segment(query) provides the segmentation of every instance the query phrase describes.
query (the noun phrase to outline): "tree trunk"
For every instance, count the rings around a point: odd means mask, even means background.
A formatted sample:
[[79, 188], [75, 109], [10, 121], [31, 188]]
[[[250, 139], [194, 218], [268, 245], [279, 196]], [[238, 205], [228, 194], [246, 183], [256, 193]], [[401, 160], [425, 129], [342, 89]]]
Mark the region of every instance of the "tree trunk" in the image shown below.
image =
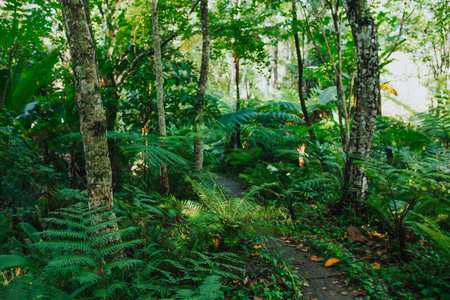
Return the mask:
[[[239, 66], [240, 68], [239, 61], [239, 57], [236, 53], [234, 57], [235, 69], [235, 77], [236, 97], [236, 112], [240, 111], [241, 109], [240, 95], [239, 76]], [[241, 142], [241, 138], [240, 136], [241, 132], [240, 127], [242, 127], [238, 124], [237, 123], [236, 135], [235, 139], [236, 143], [236, 148], [241, 149], [242, 147]]]
[[343, 4], [346, 11], [354, 39], [357, 52], [358, 64], [358, 71], [357, 76], [358, 80], [357, 101], [348, 150], [344, 176], [344, 187], [340, 207], [346, 204], [355, 205], [354, 199], [364, 197], [367, 189], [367, 180], [364, 174], [362, 167], [356, 163], [362, 157], [354, 157], [354, 155], [369, 157], [372, 141], [376, 118], [378, 100], [380, 91], [379, 86], [379, 68], [376, 30], [373, 19], [370, 12], [367, 0], [344, 0]]
[[272, 47], [274, 47], [273, 58], [273, 66], [272, 70], [273, 76], [273, 88], [274, 90], [278, 90], [278, 43], [277, 43]]
[[[198, 88], [197, 93], [197, 101], [195, 105], [195, 112], [197, 117], [195, 126], [195, 130], [198, 134], [201, 130], [202, 124], [202, 119], [204, 100], [206, 89], [207, 80], [208, 74], [210, 50], [210, 36], [209, 23], [208, 4], [208, 0], [201, 0], [201, 5], [200, 9], [203, 39], [201, 68]], [[194, 142], [194, 169], [197, 171], [202, 171], [203, 167], [203, 137], [198, 137]]]
[[[64, 22], [66, 27], [66, 35], [70, 49], [75, 82], [75, 100], [80, 118], [80, 130], [84, 148], [86, 164], [88, 193], [88, 202], [92, 208], [104, 207], [111, 212], [114, 208], [112, 189], [112, 177], [106, 135], [107, 124], [101, 96], [95, 42], [92, 31], [88, 5], [87, 0], [72, 1], [68, 0], [60, 0]], [[113, 224], [107, 231], [117, 230], [117, 224]]]
[[11, 77], [12, 62], [14, 55], [15, 50], [16, 36], [14, 36], [13, 39], [9, 57], [8, 68], [8, 70], [4, 88], [3, 87], [3, 91], [0, 106], [0, 113], [1, 113], [3, 108], [7, 93], [8, 87]]
[[[165, 115], [164, 102], [163, 87], [162, 66], [162, 62], [161, 45], [159, 33], [159, 26], [157, 8], [157, 4], [158, 0], [152, 0], [151, 5], [152, 24], [153, 32], [153, 41], [155, 52], [155, 69], [156, 77], [157, 99], [158, 118], [159, 124], [159, 128], [160, 134], [164, 137], [167, 135], [166, 130]], [[168, 171], [167, 167], [167, 163], [164, 159], [161, 164], [160, 173], [160, 188], [162, 194], [167, 194], [169, 190]]]
[[[298, 79], [298, 91], [299, 97], [301, 104], [302, 112], [304, 116], [307, 127], [311, 127], [311, 123], [306, 106], [303, 91], [303, 60], [301, 55], [300, 48], [299, 40], [297, 31], [295, 28], [294, 33], [295, 49], [296, 49], [299, 78]], [[296, 0], [292, 0], [292, 12], [293, 26], [298, 26], [294, 23], [297, 23], [297, 19]], [[315, 136], [314, 131], [310, 129], [308, 132], [312, 140], [316, 140]]]

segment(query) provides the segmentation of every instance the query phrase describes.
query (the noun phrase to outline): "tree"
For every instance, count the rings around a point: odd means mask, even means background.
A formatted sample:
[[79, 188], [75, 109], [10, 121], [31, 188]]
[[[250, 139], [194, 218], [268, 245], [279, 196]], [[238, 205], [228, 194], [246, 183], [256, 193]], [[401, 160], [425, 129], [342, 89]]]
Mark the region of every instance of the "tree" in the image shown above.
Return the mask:
[[343, 195], [338, 206], [339, 210], [346, 203], [354, 204], [353, 201], [357, 198], [364, 197], [367, 189], [367, 180], [364, 174], [363, 169], [357, 162], [362, 156], [369, 157], [370, 153], [374, 129], [376, 120], [377, 106], [380, 92], [379, 85], [380, 80], [376, 31], [367, 0], [344, 0], [343, 2], [355, 42], [358, 64], [357, 82], [358, 80], [357, 100], [345, 167]]
[[[157, 4], [158, 0], [152, 0], [151, 5], [152, 22], [153, 34], [153, 41], [155, 52], [155, 69], [157, 92], [157, 101], [158, 115], [159, 131], [162, 137], [167, 136], [165, 119], [164, 100], [163, 88], [162, 65], [161, 42], [160, 42], [158, 17]], [[162, 193], [164, 194], [168, 193], [169, 189], [168, 172], [167, 166], [165, 161], [162, 161], [160, 171], [160, 188]]]
[[[197, 101], [195, 104], [196, 122], [196, 132], [199, 132], [203, 123], [202, 120], [203, 110], [203, 106], [206, 89], [206, 85], [207, 81], [209, 64], [210, 48], [210, 36], [209, 23], [208, 0], [201, 0], [201, 22], [203, 39], [202, 54], [202, 58], [199, 82], [197, 93]], [[203, 169], [203, 137], [198, 137], [194, 142], [194, 166], [195, 170], [200, 171]]]
[[[84, 0], [77, 1], [61, 0], [63, 17], [66, 28], [66, 34], [70, 50], [75, 83], [75, 99], [80, 119], [80, 129], [85, 155], [89, 205], [94, 208], [104, 207], [111, 212], [114, 208], [112, 189], [112, 176], [106, 136], [106, 118], [101, 97], [95, 43], [91, 25], [88, 2]], [[117, 224], [110, 226], [109, 231], [117, 230]]]
[[[295, 46], [297, 58], [297, 64], [299, 77], [298, 80], [298, 92], [302, 110], [303, 116], [304, 114], [305, 122], [307, 127], [311, 127], [311, 123], [306, 106], [305, 99], [303, 91], [303, 61], [300, 49], [299, 39], [297, 29], [294, 29], [294, 36]], [[292, 0], [292, 16], [293, 26], [296, 26], [297, 21], [297, 17], [296, 0]], [[315, 136], [314, 131], [310, 128], [309, 133], [312, 140], [315, 140]]]

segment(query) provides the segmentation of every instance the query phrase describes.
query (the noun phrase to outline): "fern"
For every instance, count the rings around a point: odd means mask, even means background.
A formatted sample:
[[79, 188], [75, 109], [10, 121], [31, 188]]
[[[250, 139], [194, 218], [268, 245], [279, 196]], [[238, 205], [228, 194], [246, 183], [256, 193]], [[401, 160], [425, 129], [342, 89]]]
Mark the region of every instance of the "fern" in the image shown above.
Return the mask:
[[[39, 242], [32, 246], [49, 260], [45, 267], [35, 275], [16, 278], [7, 289], [9, 292], [12, 288], [25, 289], [24, 294], [20, 299], [36, 299], [27, 294], [30, 290], [34, 292], [39, 286], [41, 297], [48, 297], [54, 299], [55, 295], [67, 296], [66, 292], [85, 295], [92, 293], [103, 297], [115, 295], [119, 290], [124, 288], [124, 282], [117, 277], [121, 272], [143, 264], [140, 260], [121, 257], [111, 258], [121, 255], [125, 249], [135, 248], [141, 243], [139, 240], [123, 241], [117, 237], [125, 237], [134, 233], [135, 228], [127, 228], [111, 232], [102, 233], [104, 229], [120, 219], [112, 216], [110, 212], [104, 212], [101, 208], [90, 210], [87, 204], [79, 203], [70, 207], [54, 212], [52, 217], [43, 220], [51, 225], [56, 225], [60, 229], [50, 229], [41, 233], [34, 233], [28, 227], [28, 232], [40, 236]], [[23, 258], [21, 262], [15, 261], [25, 267], [30, 267], [29, 259]], [[89, 285], [85, 288], [79, 287], [81, 285]], [[0, 263], [3, 258], [8, 258], [0, 256]], [[27, 283], [21, 283], [24, 279]], [[34, 283], [37, 279], [39, 284]], [[64, 231], [61, 227], [65, 227]]]
[[[437, 219], [440, 215], [444, 214], [447, 222], [449, 218], [449, 213], [450, 195], [448, 191], [450, 187], [450, 175], [446, 173], [446, 168], [441, 169], [441, 166], [449, 165], [442, 161], [432, 158], [434, 157], [426, 156], [419, 159], [414, 155], [404, 149], [398, 153], [397, 157], [401, 159], [406, 165], [406, 169], [400, 169], [374, 159], [366, 159], [366, 162], [360, 162], [364, 167], [373, 187], [373, 191], [367, 201], [378, 213], [379, 219], [384, 221], [384, 224], [388, 230], [399, 238], [401, 251], [405, 259], [405, 242], [407, 227], [413, 224], [419, 224], [419, 220], [415, 220], [415, 216], [422, 215], [430, 220], [433, 218]], [[426, 231], [431, 228], [420, 225], [421, 229]]]
[[438, 107], [431, 109], [429, 111], [417, 114], [415, 118], [421, 122], [420, 129], [425, 133], [434, 138], [438, 141], [442, 143], [446, 148], [450, 148], [450, 113], [449, 115], [450, 107], [450, 102], [446, 101], [445, 103], [441, 103]]
[[206, 278], [200, 286], [195, 290], [182, 289], [177, 292], [176, 297], [177, 299], [181, 299], [188, 300], [186, 299], [207, 300], [214, 300], [222, 298], [223, 293], [219, 291], [223, 284], [220, 281], [220, 276], [213, 275]]

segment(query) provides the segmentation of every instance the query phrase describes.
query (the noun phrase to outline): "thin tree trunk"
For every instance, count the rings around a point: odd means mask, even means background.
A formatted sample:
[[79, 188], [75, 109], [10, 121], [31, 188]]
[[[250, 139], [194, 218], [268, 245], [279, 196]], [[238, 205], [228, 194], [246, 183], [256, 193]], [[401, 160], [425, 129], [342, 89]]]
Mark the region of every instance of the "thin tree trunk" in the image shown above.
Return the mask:
[[376, 31], [375, 25], [368, 5], [367, 0], [344, 0], [343, 4], [347, 14], [355, 42], [358, 60], [358, 70], [357, 77], [358, 81], [357, 100], [351, 133], [344, 175], [344, 186], [342, 198], [338, 207], [339, 208], [346, 204], [350, 204], [357, 209], [355, 199], [365, 196], [367, 188], [367, 181], [362, 167], [356, 163], [362, 157], [354, 157], [354, 155], [369, 157], [370, 153], [376, 118], [378, 98], [380, 91], [379, 84], [380, 80]]
[[235, 78], [236, 74], [235, 67], [234, 56], [233, 56], [230, 61], [230, 82], [229, 91], [229, 95], [232, 99], [234, 92], [235, 82]]
[[[161, 44], [160, 40], [159, 31], [159, 24], [158, 19], [157, 4], [158, 0], [152, 0], [151, 5], [152, 24], [153, 32], [153, 41], [155, 52], [155, 71], [156, 77], [157, 99], [158, 118], [160, 135], [164, 137], [167, 136], [165, 118], [163, 87], [162, 64]], [[168, 174], [167, 163], [164, 159], [161, 164], [160, 173], [160, 185], [161, 193], [166, 195], [169, 191], [169, 187]]]
[[14, 56], [16, 39], [16, 36], [14, 36], [10, 52], [8, 66], [8, 70], [7, 77], [5, 83], [4, 89], [3, 90], [2, 97], [0, 105], [0, 113], [2, 111], [6, 97], [9, 84], [11, 77], [12, 60]]
[[[201, 0], [201, 5], [200, 9], [202, 29], [203, 38], [202, 55], [201, 69], [200, 73], [199, 84], [197, 92], [197, 101], [195, 105], [195, 112], [197, 117], [195, 127], [197, 133], [201, 132], [204, 100], [206, 91], [206, 87], [208, 74], [210, 50], [210, 38], [209, 21], [208, 4], [208, 0]], [[197, 171], [202, 171], [203, 167], [203, 137], [198, 137], [194, 142], [194, 169]]]
[[[95, 42], [92, 31], [88, 5], [87, 0], [74, 1], [66, 0], [60, 0], [64, 22], [66, 27], [66, 34], [71, 54], [75, 83], [75, 100], [80, 118], [80, 129], [84, 148], [87, 174], [88, 202], [92, 208], [104, 207], [112, 212], [114, 208], [112, 189], [112, 176], [107, 144], [106, 119], [101, 96]], [[113, 224], [104, 231], [118, 230], [117, 224]], [[110, 216], [114, 218], [114, 213]]]
[[[242, 76], [240, 76], [240, 96], [243, 97], [243, 93], [245, 89], [245, 86], [247, 81], [248, 65], [246, 64], [244, 64], [244, 69], [242, 73]], [[246, 91], [246, 96], [248, 99], [248, 94]]]
[[[307, 127], [311, 127], [311, 124], [308, 112], [306, 107], [305, 100], [303, 92], [303, 60], [301, 55], [298, 34], [297, 30], [294, 30], [294, 36], [295, 46], [297, 58], [297, 63], [299, 76], [298, 81], [298, 92], [302, 110], [305, 120]], [[293, 25], [296, 26], [297, 18], [296, 0], [292, 0], [292, 13]], [[315, 140], [316, 138], [313, 130], [310, 129], [308, 132], [312, 140]]]
[[277, 43], [272, 47], [274, 47], [273, 60], [273, 67], [272, 71], [273, 75], [273, 88], [274, 90], [278, 90], [278, 43]]
[[[240, 95], [239, 78], [239, 66], [240, 68], [239, 61], [239, 57], [236, 53], [234, 57], [235, 69], [235, 77], [236, 97], [236, 112], [240, 111], [241, 109]], [[240, 125], [238, 124], [237, 123], [236, 135], [236, 139], [235, 137], [236, 143], [236, 147], [239, 149], [243, 148], [242, 147], [241, 140], [240, 134], [241, 135]]]

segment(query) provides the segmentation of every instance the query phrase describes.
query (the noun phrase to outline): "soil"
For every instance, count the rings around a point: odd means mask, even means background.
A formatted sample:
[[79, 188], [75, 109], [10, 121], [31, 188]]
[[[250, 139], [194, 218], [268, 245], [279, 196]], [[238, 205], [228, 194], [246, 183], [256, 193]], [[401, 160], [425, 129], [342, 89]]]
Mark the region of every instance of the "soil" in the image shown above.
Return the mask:
[[[267, 249], [282, 253], [282, 257], [304, 280], [304, 286], [303, 291], [304, 299], [310, 299], [325, 300], [329, 299], [342, 300], [358, 299], [357, 295], [361, 295], [360, 291], [351, 286], [346, 286], [344, 274], [335, 267], [325, 267], [325, 260], [322, 258], [311, 253], [309, 249], [301, 243], [292, 240], [288, 238], [280, 237], [275, 241], [269, 240], [266, 244]], [[230, 179], [221, 177], [217, 181], [222, 185], [224, 194], [228, 199], [238, 197], [242, 197], [245, 193], [245, 189], [238, 183]]]

